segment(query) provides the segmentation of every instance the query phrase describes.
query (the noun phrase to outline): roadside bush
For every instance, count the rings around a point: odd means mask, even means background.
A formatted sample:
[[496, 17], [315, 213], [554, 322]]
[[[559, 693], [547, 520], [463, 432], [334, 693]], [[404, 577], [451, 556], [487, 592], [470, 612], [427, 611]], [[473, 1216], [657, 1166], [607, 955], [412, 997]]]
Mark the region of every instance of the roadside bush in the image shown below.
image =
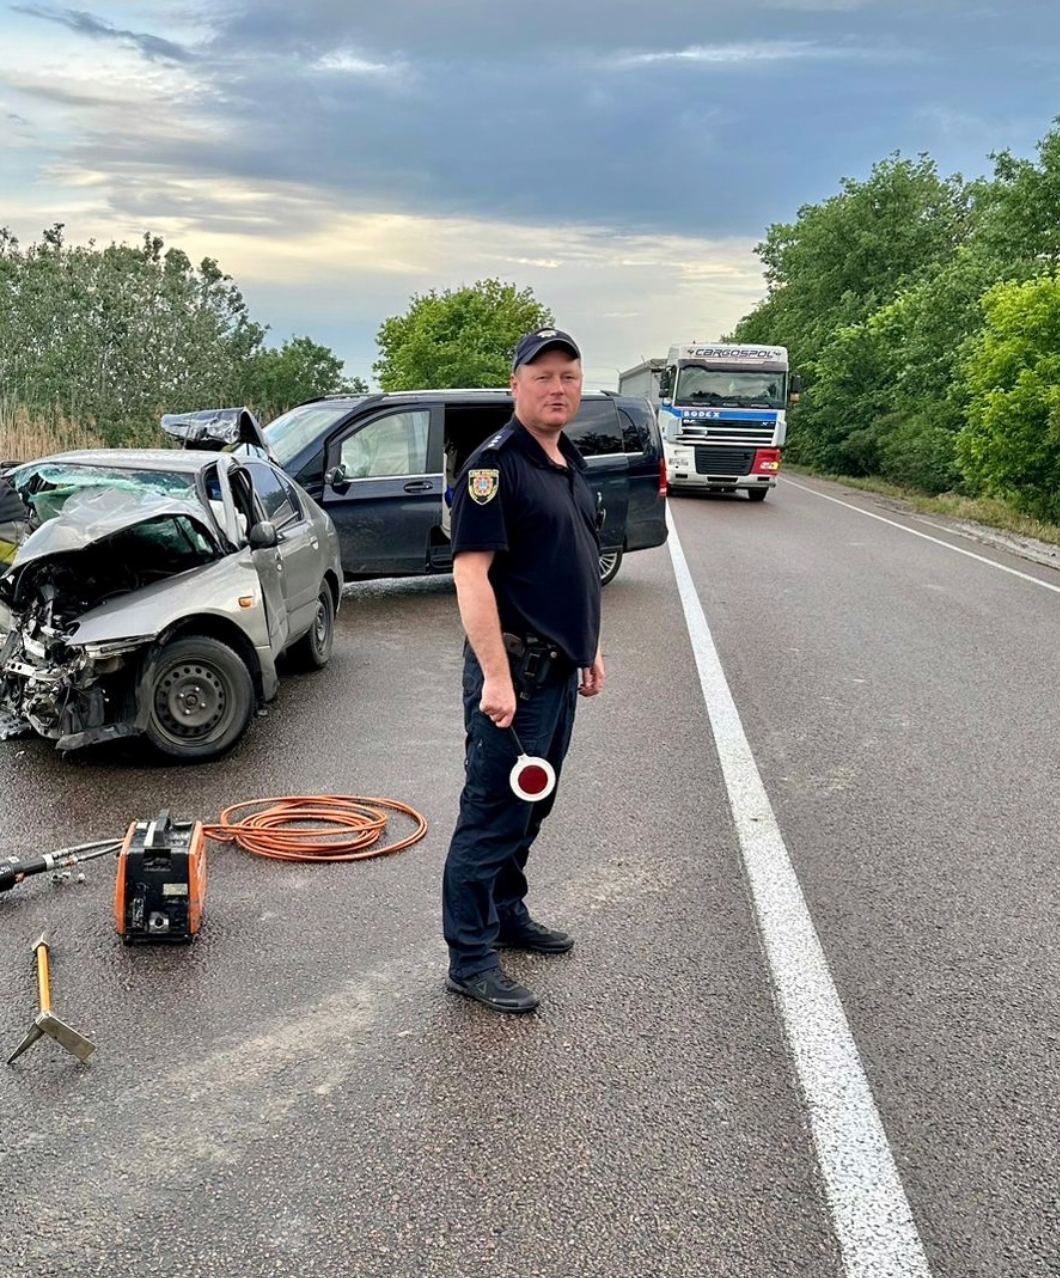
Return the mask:
[[1015, 508], [1041, 519], [1060, 522], [1060, 280], [1046, 275], [1026, 282], [998, 284], [982, 300], [986, 318], [982, 332], [971, 343], [964, 367], [970, 394], [966, 425], [957, 437], [957, 459], [974, 490], [1009, 501]]
[[921, 489], [932, 494], [953, 491], [959, 488], [962, 479], [955, 457], [956, 434], [952, 431], [917, 417], [894, 424], [878, 441], [878, 473], [891, 482], [903, 486]]

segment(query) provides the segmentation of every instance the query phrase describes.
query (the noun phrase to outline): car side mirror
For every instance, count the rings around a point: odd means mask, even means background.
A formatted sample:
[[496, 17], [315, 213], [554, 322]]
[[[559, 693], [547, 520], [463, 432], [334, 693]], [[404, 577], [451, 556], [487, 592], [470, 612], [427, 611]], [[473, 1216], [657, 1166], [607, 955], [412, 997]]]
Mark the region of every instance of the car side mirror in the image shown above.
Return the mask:
[[342, 491], [349, 486], [349, 477], [344, 465], [340, 464], [327, 470], [324, 477], [326, 485], [335, 489]]
[[254, 525], [249, 532], [249, 546], [254, 550], [272, 548], [277, 547], [279, 539], [277, 530], [273, 522], [263, 521]]

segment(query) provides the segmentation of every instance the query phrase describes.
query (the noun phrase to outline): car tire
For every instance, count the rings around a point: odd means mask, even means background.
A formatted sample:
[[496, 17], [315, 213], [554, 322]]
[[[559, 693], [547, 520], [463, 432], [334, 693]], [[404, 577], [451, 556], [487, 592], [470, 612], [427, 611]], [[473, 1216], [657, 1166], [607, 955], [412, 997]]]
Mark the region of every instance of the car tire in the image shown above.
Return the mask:
[[748, 488], [747, 493], [749, 500], [757, 502], [765, 501], [769, 488], [763, 487], [761, 488]]
[[623, 549], [617, 549], [599, 553], [599, 565], [601, 586], [607, 586], [617, 575], [623, 559]]
[[332, 652], [334, 636], [334, 604], [330, 589], [325, 582], [319, 593], [314, 621], [309, 631], [292, 645], [289, 651], [292, 663], [302, 670], [318, 670], [327, 665]]
[[152, 748], [164, 757], [179, 762], [205, 762], [227, 752], [242, 737], [254, 712], [256, 696], [250, 672], [240, 655], [225, 643], [210, 636], [193, 635], [176, 638], [161, 649], [142, 694], [149, 701], [145, 733]]

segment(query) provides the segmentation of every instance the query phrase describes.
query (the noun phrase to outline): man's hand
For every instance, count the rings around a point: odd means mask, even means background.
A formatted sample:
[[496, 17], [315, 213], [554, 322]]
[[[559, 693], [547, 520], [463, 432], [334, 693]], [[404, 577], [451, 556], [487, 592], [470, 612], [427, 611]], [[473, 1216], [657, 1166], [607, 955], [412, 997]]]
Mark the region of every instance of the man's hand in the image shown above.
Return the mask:
[[517, 701], [512, 679], [508, 678], [484, 679], [483, 688], [479, 707], [482, 713], [492, 721], [496, 727], [503, 730], [510, 728], [514, 720], [517, 706]]
[[601, 653], [599, 651], [592, 665], [581, 670], [581, 680], [578, 688], [579, 696], [590, 697], [598, 695], [602, 692], [606, 678], [606, 673]]

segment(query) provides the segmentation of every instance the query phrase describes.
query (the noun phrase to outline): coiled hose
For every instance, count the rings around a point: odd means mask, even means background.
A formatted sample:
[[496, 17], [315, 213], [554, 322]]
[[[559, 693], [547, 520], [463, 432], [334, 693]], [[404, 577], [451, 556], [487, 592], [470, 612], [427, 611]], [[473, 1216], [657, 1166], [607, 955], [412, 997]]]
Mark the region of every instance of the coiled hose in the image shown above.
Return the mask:
[[[222, 812], [219, 824], [203, 826], [205, 837], [216, 842], [233, 843], [255, 855], [271, 859], [299, 862], [346, 862], [380, 857], [404, 850], [424, 838], [429, 824], [416, 809], [392, 799], [334, 796], [289, 796], [248, 801], [231, 805]], [[413, 832], [401, 839], [378, 846], [393, 812], [414, 821]]]

